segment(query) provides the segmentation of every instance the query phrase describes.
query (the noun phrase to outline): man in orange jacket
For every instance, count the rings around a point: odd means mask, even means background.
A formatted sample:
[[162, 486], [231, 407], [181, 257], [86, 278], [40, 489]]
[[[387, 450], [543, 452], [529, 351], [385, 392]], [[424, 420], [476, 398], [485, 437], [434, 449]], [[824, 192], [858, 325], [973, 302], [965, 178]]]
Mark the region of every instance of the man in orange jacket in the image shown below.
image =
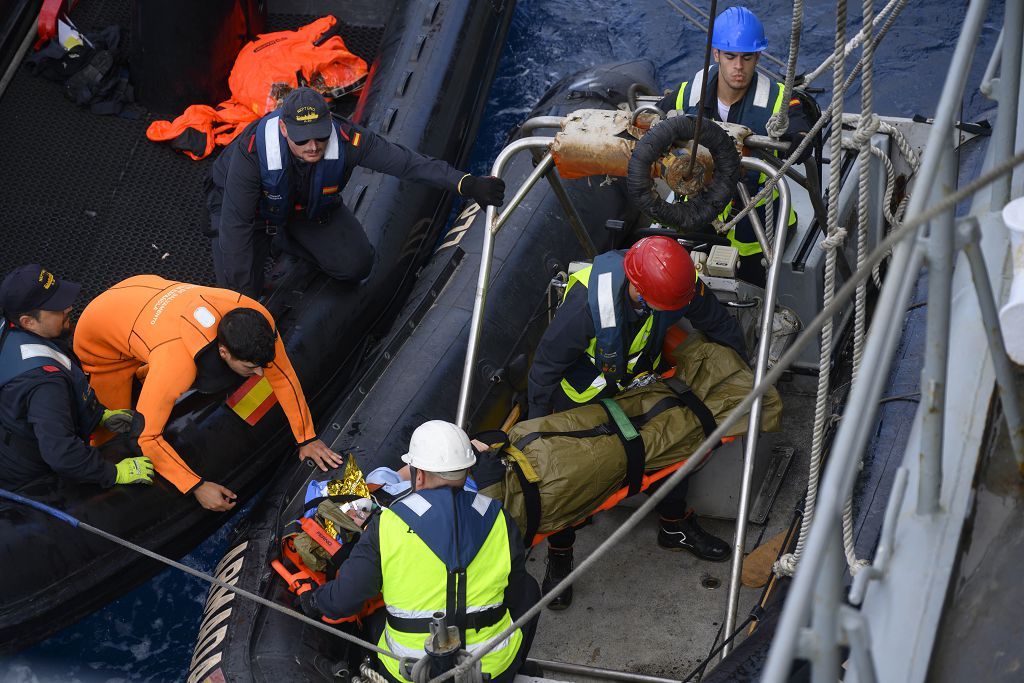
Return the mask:
[[155, 275], [141, 275], [124, 280], [97, 297], [85, 308], [77, 326], [74, 346], [100, 402], [111, 409], [131, 408], [132, 380], [145, 365], [148, 370], [136, 408], [145, 418], [145, 428], [138, 441], [144, 454], [152, 460], [155, 470], [183, 493], [192, 493], [204, 508], [222, 512], [234, 507], [235, 494], [224, 486], [205, 480], [191, 469], [163, 437], [163, 431], [176, 399], [193, 386], [204, 392], [228, 387], [231, 376], [265, 375], [285, 413], [299, 448], [299, 459], [311, 458], [322, 470], [342, 464], [342, 459], [316, 437], [308, 405], [269, 312], [255, 300], [232, 291], [165, 280]]

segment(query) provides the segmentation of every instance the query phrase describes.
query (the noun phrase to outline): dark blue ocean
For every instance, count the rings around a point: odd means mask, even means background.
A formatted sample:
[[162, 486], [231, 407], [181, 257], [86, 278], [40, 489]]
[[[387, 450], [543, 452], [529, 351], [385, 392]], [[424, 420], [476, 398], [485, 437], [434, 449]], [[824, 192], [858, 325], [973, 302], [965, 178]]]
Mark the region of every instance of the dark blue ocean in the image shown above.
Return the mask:
[[[601, 63], [646, 56], [656, 64], [661, 86], [674, 87], [701, 67], [705, 36], [675, 10], [678, 0], [519, 0], [469, 170], [475, 173], [487, 172], [508, 131], [521, 122], [546, 89], [564, 75]], [[207, 592], [207, 584], [170, 569], [103, 609], [28, 651], [0, 662], [0, 682], [77, 681], [84, 683], [131, 681], [175, 681], [185, 677]], [[898, 116], [933, 115], [967, 4], [962, 1], [911, 0], [876, 55], [875, 108], [879, 113]], [[808, 0], [798, 70], [807, 72], [822, 62], [832, 50], [835, 26], [835, 3]], [[970, 121], [990, 116], [994, 106], [976, 91], [986, 64], [994, 48], [1003, 12], [1003, 0], [994, 0], [989, 10], [989, 18], [976, 48], [969, 90], [964, 97], [963, 118]], [[787, 57], [791, 6], [781, 0], [763, 0], [754, 7], [769, 28], [769, 52], [783, 60]], [[227, 546], [232, 522], [183, 559], [186, 564], [210, 572]], [[830, 101], [831, 74], [826, 74], [814, 84], [827, 90], [818, 96], [822, 103]], [[860, 3], [850, 3], [851, 29], [859, 27]], [[859, 108], [860, 90], [847, 94], [848, 110]]]

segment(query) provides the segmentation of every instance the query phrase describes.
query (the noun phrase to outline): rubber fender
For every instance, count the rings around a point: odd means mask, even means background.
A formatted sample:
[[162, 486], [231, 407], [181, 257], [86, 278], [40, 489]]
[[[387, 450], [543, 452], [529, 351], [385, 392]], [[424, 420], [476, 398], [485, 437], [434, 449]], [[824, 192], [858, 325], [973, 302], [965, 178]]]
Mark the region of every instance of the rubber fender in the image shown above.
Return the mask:
[[688, 141], [694, 139], [695, 119], [687, 116], [676, 116], [662, 121], [651, 127], [636, 145], [628, 165], [627, 174], [627, 197], [633, 206], [661, 224], [685, 232], [699, 230], [711, 224], [733, 198], [736, 185], [741, 179], [741, 161], [733, 140], [722, 128], [710, 122], [701, 129], [698, 143], [709, 149], [715, 161], [715, 168], [710, 182], [704, 190], [687, 201], [671, 204], [662, 199], [653, 189], [650, 167], [678, 141]]

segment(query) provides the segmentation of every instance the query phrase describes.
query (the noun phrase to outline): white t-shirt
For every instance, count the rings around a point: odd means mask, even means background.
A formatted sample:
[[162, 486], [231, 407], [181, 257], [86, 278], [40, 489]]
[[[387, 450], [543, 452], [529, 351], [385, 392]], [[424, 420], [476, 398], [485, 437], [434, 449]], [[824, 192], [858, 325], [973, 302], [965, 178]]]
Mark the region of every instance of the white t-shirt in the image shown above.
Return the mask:
[[728, 121], [728, 118], [731, 107], [731, 105], [725, 104], [720, 99], [717, 101], [718, 107], [718, 111], [720, 118], [722, 122]]

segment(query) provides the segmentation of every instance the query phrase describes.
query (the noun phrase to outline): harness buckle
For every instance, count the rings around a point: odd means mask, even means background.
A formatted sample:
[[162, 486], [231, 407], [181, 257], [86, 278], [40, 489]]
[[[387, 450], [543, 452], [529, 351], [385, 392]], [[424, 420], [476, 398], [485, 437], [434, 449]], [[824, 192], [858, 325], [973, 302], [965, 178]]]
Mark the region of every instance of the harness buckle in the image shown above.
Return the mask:
[[267, 220], [264, 227], [265, 231], [268, 236], [275, 236], [278, 232], [278, 227]]

